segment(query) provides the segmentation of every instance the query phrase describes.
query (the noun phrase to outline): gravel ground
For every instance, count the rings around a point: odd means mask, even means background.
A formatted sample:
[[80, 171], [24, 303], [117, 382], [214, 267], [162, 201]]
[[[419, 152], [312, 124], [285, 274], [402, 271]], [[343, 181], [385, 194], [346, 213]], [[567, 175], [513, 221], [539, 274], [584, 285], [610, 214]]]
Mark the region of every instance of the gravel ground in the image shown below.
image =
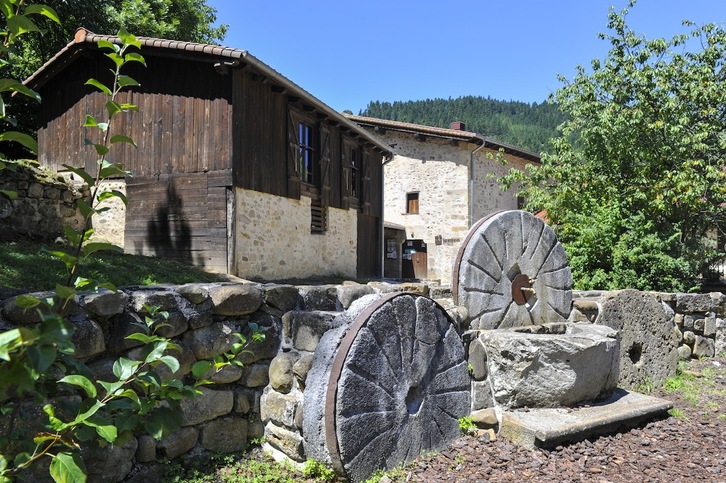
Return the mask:
[[[726, 356], [692, 361], [684, 365], [679, 390], [656, 389], [649, 394], [673, 401], [675, 416], [667, 416], [621, 432], [557, 447], [551, 450], [529, 450], [513, 445], [502, 437], [491, 441], [487, 437], [468, 436], [460, 438], [443, 451], [424, 456], [409, 464], [386, 473], [377, 483], [430, 482], [593, 482], [597, 483], [690, 482], [726, 483]], [[313, 482], [298, 471], [292, 471], [284, 481]], [[268, 458], [257, 448], [246, 455], [247, 460], [262, 460]], [[238, 481], [279, 481], [257, 473], [251, 480], [233, 480]]]
[[493, 481], [510, 482], [533, 481], [588, 482], [726, 482], [726, 357], [690, 361], [685, 367], [684, 388], [678, 391], [654, 390], [651, 395], [671, 400], [679, 415], [653, 421], [636, 428], [610, 435], [557, 447], [552, 450], [529, 450], [515, 446], [502, 438], [492, 441], [487, 437], [462, 437], [444, 451], [421, 458], [410, 465], [394, 472], [382, 481], [451, 482], [482, 482]]

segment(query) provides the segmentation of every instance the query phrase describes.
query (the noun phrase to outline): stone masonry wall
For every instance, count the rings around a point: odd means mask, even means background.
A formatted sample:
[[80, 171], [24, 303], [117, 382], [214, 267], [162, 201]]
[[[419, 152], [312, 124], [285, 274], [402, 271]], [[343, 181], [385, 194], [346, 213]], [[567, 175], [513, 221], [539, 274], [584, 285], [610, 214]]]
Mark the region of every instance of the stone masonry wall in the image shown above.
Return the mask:
[[[93, 216], [94, 239], [104, 241], [115, 245], [122, 248], [124, 247], [125, 233], [125, 222], [126, 206], [120, 198], [116, 197], [112, 197], [104, 201], [100, 206], [102, 208], [111, 208], [108, 210]], [[102, 181], [100, 191], [101, 192], [114, 190], [126, 194], [126, 183], [124, 179]]]
[[300, 278], [315, 276], [336, 275], [353, 278], [356, 274], [357, 264], [356, 248], [357, 240], [357, 214], [355, 210], [328, 208], [328, 230], [323, 234], [311, 234], [310, 198], [302, 196], [300, 200], [294, 200], [249, 190], [236, 189], [236, 201], [235, 266], [238, 273], [250, 278], [266, 280]]
[[[450, 283], [452, 265], [460, 242], [468, 231], [468, 169], [469, 155], [476, 146], [464, 142], [454, 147], [446, 140], [430, 138], [424, 142], [413, 139], [410, 135], [389, 131], [385, 136], [386, 143], [396, 143], [396, 156], [384, 166], [384, 217], [386, 221], [406, 226], [407, 238], [422, 239], [427, 245], [428, 279]], [[407, 214], [406, 195], [412, 192], [419, 192], [419, 214]], [[436, 243], [438, 236], [442, 244]]]
[[51, 242], [64, 234], [64, 225], [69, 225], [77, 229], [81, 228], [82, 218], [75, 206], [75, 201], [89, 192], [70, 187], [60, 176], [52, 176], [32, 167], [18, 167], [16, 171], [5, 169], [0, 172], [0, 189], [16, 192], [18, 198], [11, 200], [0, 194], [0, 240], [14, 240], [24, 237], [29, 237], [40, 241]]
[[[677, 331], [677, 337], [679, 341], [678, 354], [680, 358], [685, 359], [693, 357], [712, 357], [726, 352], [726, 294], [715, 292], [703, 294], [694, 293], [688, 294], [653, 293], [657, 299], [661, 301], [663, 305], [669, 308], [668, 312], [672, 315]], [[597, 320], [601, 309], [600, 302], [609, 292], [574, 292], [573, 297], [573, 320], [587, 320], [593, 322]]]

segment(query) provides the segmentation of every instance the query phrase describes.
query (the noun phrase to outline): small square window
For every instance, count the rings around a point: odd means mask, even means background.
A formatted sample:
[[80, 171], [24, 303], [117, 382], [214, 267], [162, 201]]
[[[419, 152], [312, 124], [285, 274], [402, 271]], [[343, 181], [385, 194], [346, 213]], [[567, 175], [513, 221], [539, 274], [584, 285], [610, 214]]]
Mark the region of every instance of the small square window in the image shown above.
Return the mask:
[[412, 193], [407, 193], [406, 198], [406, 213], [411, 214], [419, 214], [419, 192], [410, 192]]

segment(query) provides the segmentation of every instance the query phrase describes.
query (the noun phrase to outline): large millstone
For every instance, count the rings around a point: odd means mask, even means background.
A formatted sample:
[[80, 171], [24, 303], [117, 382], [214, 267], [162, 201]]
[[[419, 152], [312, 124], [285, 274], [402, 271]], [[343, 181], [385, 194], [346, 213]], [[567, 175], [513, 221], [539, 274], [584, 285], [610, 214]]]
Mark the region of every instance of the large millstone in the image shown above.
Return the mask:
[[680, 337], [675, 323], [673, 310], [651, 294], [630, 289], [608, 293], [600, 303], [601, 307], [595, 323], [606, 325], [618, 331], [620, 338], [620, 374], [619, 385], [628, 389], [638, 390], [650, 386], [656, 387], [662, 385], [668, 377], [675, 375], [678, 361], [678, 348]]
[[471, 329], [494, 329], [565, 321], [570, 313], [572, 297], [571, 289], [572, 279], [565, 252], [551, 228], [530, 213], [523, 211], [513, 210], [496, 213], [477, 222], [470, 230], [459, 250], [454, 268], [452, 290], [455, 303], [467, 307]]
[[459, 435], [458, 418], [468, 414], [470, 407], [470, 384], [463, 345], [453, 322], [440, 306], [428, 297], [398, 293], [380, 297], [366, 307], [363, 299], [351, 306], [352, 324], [328, 331], [322, 338], [307, 379], [303, 423], [306, 456], [310, 458], [331, 463], [337, 472], [355, 481], [365, 480], [378, 469], [389, 469], [418, 456], [423, 450], [440, 450]]

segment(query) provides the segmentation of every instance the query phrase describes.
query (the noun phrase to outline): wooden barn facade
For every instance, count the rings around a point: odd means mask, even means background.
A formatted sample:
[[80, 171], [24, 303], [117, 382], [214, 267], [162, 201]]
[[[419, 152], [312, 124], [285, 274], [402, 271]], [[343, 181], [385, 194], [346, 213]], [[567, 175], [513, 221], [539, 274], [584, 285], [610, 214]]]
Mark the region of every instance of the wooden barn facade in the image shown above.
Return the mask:
[[[121, 142], [113, 147], [108, 159], [121, 163], [132, 175], [121, 182], [128, 198], [121, 239], [125, 252], [171, 258], [246, 278], [267, 280], [327, 275], [378, 277], [382, 271], [383, 161], [391, 155], [388, 147], [361, 127], [329, 107], [245, 51], [210, 45], [139, 37], [147, 66], [132, 62], [127, 73], [142, 84], [125, 94], [124, 100], [138, 105], [140, 110], [121, 115], [111, 130], [133, 137], [139, 148]], [[25, 82], [41, 94], [38, 138], [40, 163], [61, 172], [64, 164], [84, 167], [94, 174], [97, 155], [85, 139], [98, 134], [82, 127], [87, 113], [103, 119], [105, 97], [84, 84], [90, 78], [108, 81], [110, 62], [96, 45], [100, 39], [118, 43], [118, 37], [99, 35], [79, 29], [74, 40]]]

